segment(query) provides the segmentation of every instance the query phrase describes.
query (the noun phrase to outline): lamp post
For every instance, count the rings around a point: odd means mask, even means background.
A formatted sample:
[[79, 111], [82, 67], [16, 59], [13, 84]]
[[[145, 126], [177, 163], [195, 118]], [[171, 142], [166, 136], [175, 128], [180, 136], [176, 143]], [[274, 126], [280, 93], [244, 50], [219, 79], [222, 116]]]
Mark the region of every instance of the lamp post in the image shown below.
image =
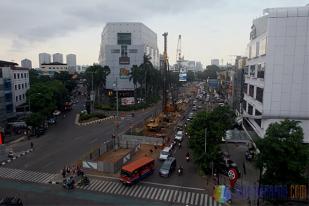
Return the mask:
[[119, 113], [119, 109], [118, 96], [118, 80], [116, 76], [116, 79], [113, 85], [115, 87], [116, 91], [116, 125], [115, 123], [116, 127], [116, 132], [117, 146], [119, 149], [119, 143], [118, 128]]

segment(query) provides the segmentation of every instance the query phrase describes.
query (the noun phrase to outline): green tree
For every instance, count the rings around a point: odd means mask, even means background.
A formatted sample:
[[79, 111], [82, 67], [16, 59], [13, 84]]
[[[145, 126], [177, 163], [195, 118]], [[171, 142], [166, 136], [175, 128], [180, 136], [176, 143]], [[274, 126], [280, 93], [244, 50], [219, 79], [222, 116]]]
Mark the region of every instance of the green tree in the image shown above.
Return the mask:
[[213, 79], [217, 79], [217, 73], [220, 69], [218, 66], [214, 65], [210, 65], [205, 68], [207, 69], [203, 71], [204, 73], [205, 78], [208, 79], [208, 78]]
[[103, 97], [106, 84], [106, 78], [110, 73], [110, 68], [107, 66], [102, 67], [102, 66], [97, 64], [93, 64], [93, 65], [87, 68], [85, 72], [85, 76], [87, 80], [88, 86], [88, 91], [90, 92], [92, 88], [92, 79], [93, 81], [93, 85], [96, 95], [96, 99], [94, 100], [98, 103], [101, 103], [102, 101], [102, 97]]
[[269, 126], [266, 132], [265, 137], [257, 142], [257, 147], [259, 148], [260, 152], [257, 158], [257, 167], [261, 169], [264, 168], [265, 172], [262, 177], [261, 182], [264, 184], [292, 184], [303, 183], [305, 180], [305, 171], [306, 165], [308, 168], [308, 157], [309, 153], [306, 147], [303, 143], [303, 131], [298, 121], [290, 120], [284, 120], [284, 121], [273, 123]]
[[190, 71], [187, 72], [187, 81], [191, 82], [195, 81], [195, 76], [194, 72], [190, 70]]
[[56, 80], [58, 80], [62, 82], [65, 87], [68, 91], [70, 94], [73, 91], [76, 86], [77, 85], [75, 80], [72, 79], [73, 75], [69, 74], [70, 73], [66, 71], [62, 71], [58, 73], [58, 72], [55, 73], [53, 78]]
[[35, 127], [39, 127], [42, 123], [44, 119], [43, 115], [41, 113], [37, 112], [35, 113], [31, 113], [31, 115], [26, 118], [26, 124], [29, 126]]
[[[210, 167], [210, 162], [218, 163], [220, 157], [219, 153], [220, 149], [219, 145], [222, 137], [225, 133], [225, 131], [231, 128], [234, 122], [234, 113], [229, 107], [225, 106], [226, 107], [218, 107], [211, 112], [207, 112], [205, 111], [197, 113], [196, 117], [194, 118], [192, 122], [188, 127], [188, 132], [190, 136], [189, 143], [190, 148], [193, 150], [193, 157], [197, 164], [205, 173], [209, 173], [211, 168]], [[205, 128], [207, 128], [206, 151], [207, 151], [205, 154]]]

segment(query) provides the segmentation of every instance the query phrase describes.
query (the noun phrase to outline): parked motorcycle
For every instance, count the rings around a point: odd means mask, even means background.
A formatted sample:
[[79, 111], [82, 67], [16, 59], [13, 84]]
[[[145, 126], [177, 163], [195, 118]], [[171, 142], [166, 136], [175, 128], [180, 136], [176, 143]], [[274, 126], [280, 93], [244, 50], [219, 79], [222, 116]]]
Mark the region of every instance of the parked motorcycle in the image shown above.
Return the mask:
[[188, 152], [186, 155], [186, 158], [187, 162], [190, 161], [190, 156]]

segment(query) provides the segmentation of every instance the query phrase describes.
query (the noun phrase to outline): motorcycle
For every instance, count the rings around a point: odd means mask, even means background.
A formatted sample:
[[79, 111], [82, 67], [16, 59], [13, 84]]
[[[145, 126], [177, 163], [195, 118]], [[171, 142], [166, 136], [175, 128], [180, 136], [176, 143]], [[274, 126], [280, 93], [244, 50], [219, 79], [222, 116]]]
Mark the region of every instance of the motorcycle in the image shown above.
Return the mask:
[[62, 184], [63, 188], [64, 188], [68, 190], [69, 192], [69, 190], [73, 190], [74, 188], [74, 184], [75, 182], [73, 178], [71, 177], [67, 179], [64, 179], [63, 182], [63, 186]]
[[190, 156], [187, 152], [186, 159], [187, 162], [190, 161]]
[[183, 168], [181, 167], [179, 167], [177, 173], [178, 171], [178, 176], [181, 176], [183, 173]]

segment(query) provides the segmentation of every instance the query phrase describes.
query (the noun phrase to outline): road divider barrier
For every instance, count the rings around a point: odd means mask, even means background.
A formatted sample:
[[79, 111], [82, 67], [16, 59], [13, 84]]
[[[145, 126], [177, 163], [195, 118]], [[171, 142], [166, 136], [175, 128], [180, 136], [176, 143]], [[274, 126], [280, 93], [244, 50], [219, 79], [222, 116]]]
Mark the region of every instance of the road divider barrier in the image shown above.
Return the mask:
[[103, 122], [107, 120], [110, 120], [115, 118], [115, 116], [111, 116], [101, 119], [91, 121], [87, 122], [79, 122], [80, 116], [80, 114], [77, 114], [75, 120], [75, 124], [79, 126], [85, 126], [89, 125]]
[[28, 150], [21, 152], [17, 155], [13, 156], [15, 157], [9, 158], [1, 162], [2, 167], [3, 166], [14, 161], [15, 160], [23, 156], [25, 156], [25, 155], [30, 153], [33, 152], [33, 149], [28, 149]]

